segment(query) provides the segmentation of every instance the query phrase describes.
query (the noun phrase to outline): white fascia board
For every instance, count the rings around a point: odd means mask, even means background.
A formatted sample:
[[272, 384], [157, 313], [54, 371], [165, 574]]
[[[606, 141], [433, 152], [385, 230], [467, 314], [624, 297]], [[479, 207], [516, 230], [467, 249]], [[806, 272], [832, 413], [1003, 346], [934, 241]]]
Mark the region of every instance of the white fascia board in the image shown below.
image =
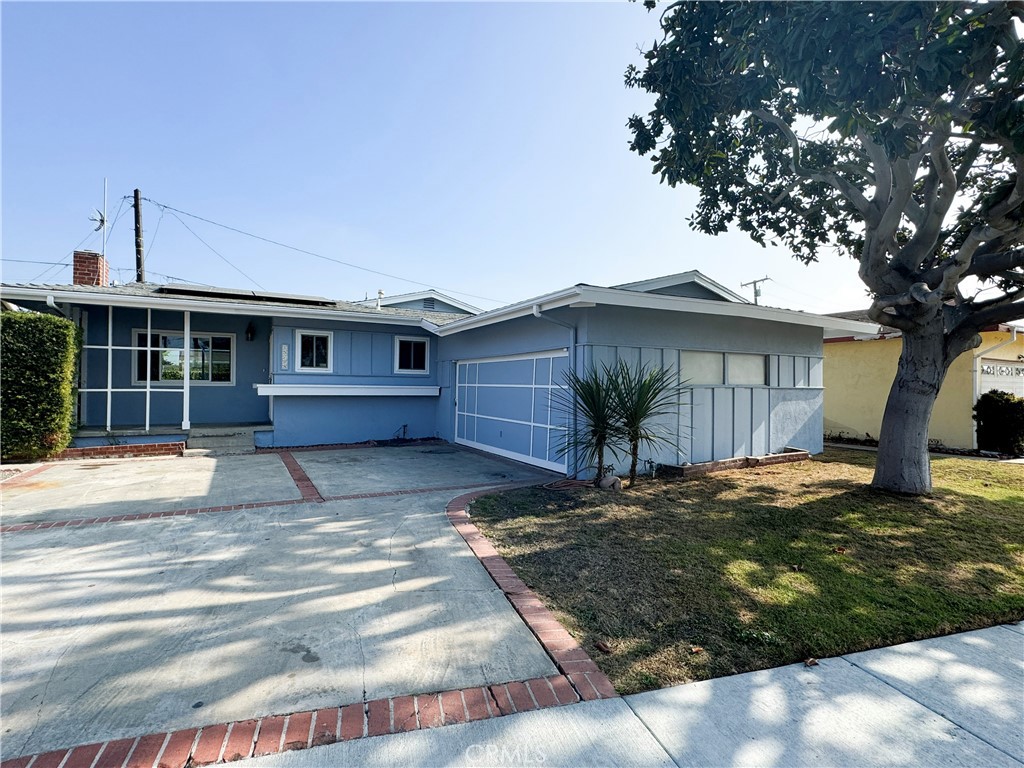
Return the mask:
[[527, 316], [533, 316], [535, 306], [542, 312], [574, 304], [580, 298], [582, 286], [573, 287], [531, 299], [448, 324], [439, 328], [437, 334], [442, 337], [454, 334], [466, 330], [483, 327], [496, 323]]
[[358, 385], [317, 385], [295, 384], [255, 384], [257, 394], [263, 396], [351, 396], [355, 397], [376, 396], [392, 397], [403, 396], [438, 397], [441, 389], [437, 386], [380, 386]]
[[675, 285], [694, 283], [714, 293], [718, 294], [727, 300], [739, 303], [748, 304], [752, 302], [696, 270], [691, 270], [686, 272], [613, 286], [611, 288], [646, 292]]
[[654, 309], [720, 316], [746, 318], [822, 328], [827, 334], [838, 333], [855, 333], [868, 334], [877, 332], [877, 327], [872, 324], [783, 309], [772, 308], [756, 305], [644, 293], [627, 290], [583, 286], [580, 293], [580, 300], [606, 305]]
[[234, 302], [208, 301], [201, 302], [142, 295], [111, 294], [62, 290], [3, 287], [3, 296], [45, 302], [48, 295], [57, 301], [81, 304], [148, 309], [146, 308], [217, 314], [318, 319], [375, 324], [389, 324], [415, 327], [421, 326], [422, 318], [380, 315], [323, 308], [291, 308], [276, 306], [242, 305]]

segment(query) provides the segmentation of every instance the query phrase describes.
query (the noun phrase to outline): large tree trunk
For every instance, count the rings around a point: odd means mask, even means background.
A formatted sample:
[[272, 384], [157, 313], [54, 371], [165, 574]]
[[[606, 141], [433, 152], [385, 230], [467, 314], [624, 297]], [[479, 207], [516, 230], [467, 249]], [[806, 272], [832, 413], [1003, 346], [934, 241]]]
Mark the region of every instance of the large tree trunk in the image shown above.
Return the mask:
[[945, 351], [945, 340], [941, 323], [938, 327], [904, 333], [902, 339], [903, 344], [896, 375], [887, 400], [882, 422], [873, 487], [905, 494], [923, 495], [931, 492], [931, 479], [928, 449], [928, 430], [934, 403], [949, 365]]

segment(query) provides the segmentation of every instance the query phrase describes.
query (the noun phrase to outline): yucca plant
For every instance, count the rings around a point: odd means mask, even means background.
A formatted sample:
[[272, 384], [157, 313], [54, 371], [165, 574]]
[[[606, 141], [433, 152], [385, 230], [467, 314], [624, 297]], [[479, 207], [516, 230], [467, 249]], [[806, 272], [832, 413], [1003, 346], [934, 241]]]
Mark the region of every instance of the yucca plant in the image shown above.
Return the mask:
[[665, 368], [626, 364], [622, 359], [609, 369], [606, 366], [606, 376], [610, 399], [616, 423], [616, 431], [628, 445], [631, 459], [629, 474], [629, 486], [635, 483], [640, 445], [653, 447], [660, 443], [669, 443], [669, 437], [653, 423], [656, 419], [676, 411], [680, 388], [673, 373]]
[[565, 388], [552, 390], [552, 399], [558, 409], [566, 415], [568, 423], [564, 438], [558, 449], [559, 457], [574, 451], [577, 461], [582, 459], [586, 466], [596, 466], [597, 472], [593, 484], [598, 485], [603, 475], [606, 451], [617, 457], [615, 441], [623, 438], [613, 397], [612, 370], [606, 365], [599, 371], [592, 366], [580, 374], [570, 368], [564, 373]]

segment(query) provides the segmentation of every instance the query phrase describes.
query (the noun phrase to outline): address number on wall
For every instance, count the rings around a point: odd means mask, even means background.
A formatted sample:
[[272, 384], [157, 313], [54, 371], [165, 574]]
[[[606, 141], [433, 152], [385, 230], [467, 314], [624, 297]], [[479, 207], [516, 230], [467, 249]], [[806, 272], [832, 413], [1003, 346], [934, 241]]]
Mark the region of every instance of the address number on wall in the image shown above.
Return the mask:
[[289, 348], [287, 344], [283, 344], [281, 347], [281, 370], [288, 370], [289, 352]]

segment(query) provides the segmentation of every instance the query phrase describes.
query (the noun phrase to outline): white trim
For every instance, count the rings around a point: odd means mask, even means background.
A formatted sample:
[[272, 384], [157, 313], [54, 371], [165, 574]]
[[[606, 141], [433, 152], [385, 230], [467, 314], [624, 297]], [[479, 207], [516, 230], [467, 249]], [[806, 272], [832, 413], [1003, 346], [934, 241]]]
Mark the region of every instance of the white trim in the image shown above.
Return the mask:
[[[190, 379], [191, 338], [204, 337], [229, 337], [231, 341], [231, 380], [226, 382], [201, 379], [191, 380], [191, 386], [210, 387], [223, 387], [236, 386], [236, 358], [237, 334], [232, 332], [205, 331], [195, 330], [182, 350], [184, 371]], [[145, 329], [131, 328], [132, 341], [137, 341], [137, 335], [147, 333], [146, 346], [134, 345], [127, 347], [113, 347], [113, 349], [129, 350], [135, 353], [143, 351], [147, 352], [147, 369], [150, 365], [150, 351], [177, 351], [173, 347], [152, 347], [151, 335], [168, 336], [184, 336], [184, 330], [150, 329], [148, 333]], [[131, 354], [131, 380], [133, 386], [143, 386], [149, 382], [139, 378], [137, 354]], [[178, 379], [151, 381], [152, 387], [157, 389], [176, 386]], [[212, 353], [211, 355], [211, 378], [212, 376]]]
[[55, 290], [21, 286], [5, 286], [1, 287], [4, 295], [23, 300], [42, 301], [49, 295], [60, 301], [84, 305], [127, 307], [145, 309], [151, 307], [161, 310], [174, 311], [193, 311], [201, 313], [285, 318], [327, 319], [337, 321], [376, 324], [391, 324], [409, 327], [423, 327], [421, 318], [406, 316], [347, 311], [335, 308], [294, 308], [286, 306], [226, 301], [190, 301], [186, 299], [171, 299], [161, 294], [133, 295], [103, 293], [99, 291]]
[[533, 353], [527, 353], [481, 358], [476, 358], [454, 361], [460, 364], [472, 364], [513, 361], [522, 360], [532, 360], [540, 358], [551, 358], [568, 357], [568, 348], [555, 349]]
[[383, 386], [361, 385], [321, 385], [299, 384], [253, 384], [259, 396], [386, 396], [390, 397], [409, 396], [438, 396], [440, 392], [440, 386]]
[[517, 461], [526, 464], [536, 466], [566, 475], [567, 467], [566, 463], [561, 464], [497, 448], [486, 444], [482, 444], [456, 437], [455, 442], [456, 444], [474, 448], [483, 452], [497, 455]]
[[[333, 373], [334, 331], [327, 329], [295, 329], [293, 338], [295, 351], [294, 372], [321, 374], [328, 374]], [[314, 336], [326, 336], [328, 340], [327, 359], [327, 368], [301, 366], [301, 341], [303, 335]]]
[[191, 387], [190, 364], [191, 340], [191, 312], [187, 310], [183, 312], [183, 326], [185, 342], [185, 356], [183, 368], [183, 387], [182, 416], [181, 429], [190, 429], [190, 395]]
[[558, 308], [579, 306], [589, 304], [672, 311], [706, 315], [744, 318], [820, 328], [826, 338], [844, 334], [877, 334], [877, 325], [785, 309], [771, 308], [753, 304], [689, 298], [639, 292], [631, 290], [578, 285], [568, 289], [453, 322], [438, 329], [437, 334], [443, 337], [464, 331], [535, 314], [534, 309], [543, 312]]
[[[402, 336], [394, 335], [393, 356], [393, 373], [397, 375], [418, 375], [425, 376], [430, 374], [430, 338], [422, 336]], [[425, 369], [403, 369], [399, 367], [400, 354], [399, 353], [401, 341], [421, 342], [425, 344], [424, 361], [425, 365]]]

